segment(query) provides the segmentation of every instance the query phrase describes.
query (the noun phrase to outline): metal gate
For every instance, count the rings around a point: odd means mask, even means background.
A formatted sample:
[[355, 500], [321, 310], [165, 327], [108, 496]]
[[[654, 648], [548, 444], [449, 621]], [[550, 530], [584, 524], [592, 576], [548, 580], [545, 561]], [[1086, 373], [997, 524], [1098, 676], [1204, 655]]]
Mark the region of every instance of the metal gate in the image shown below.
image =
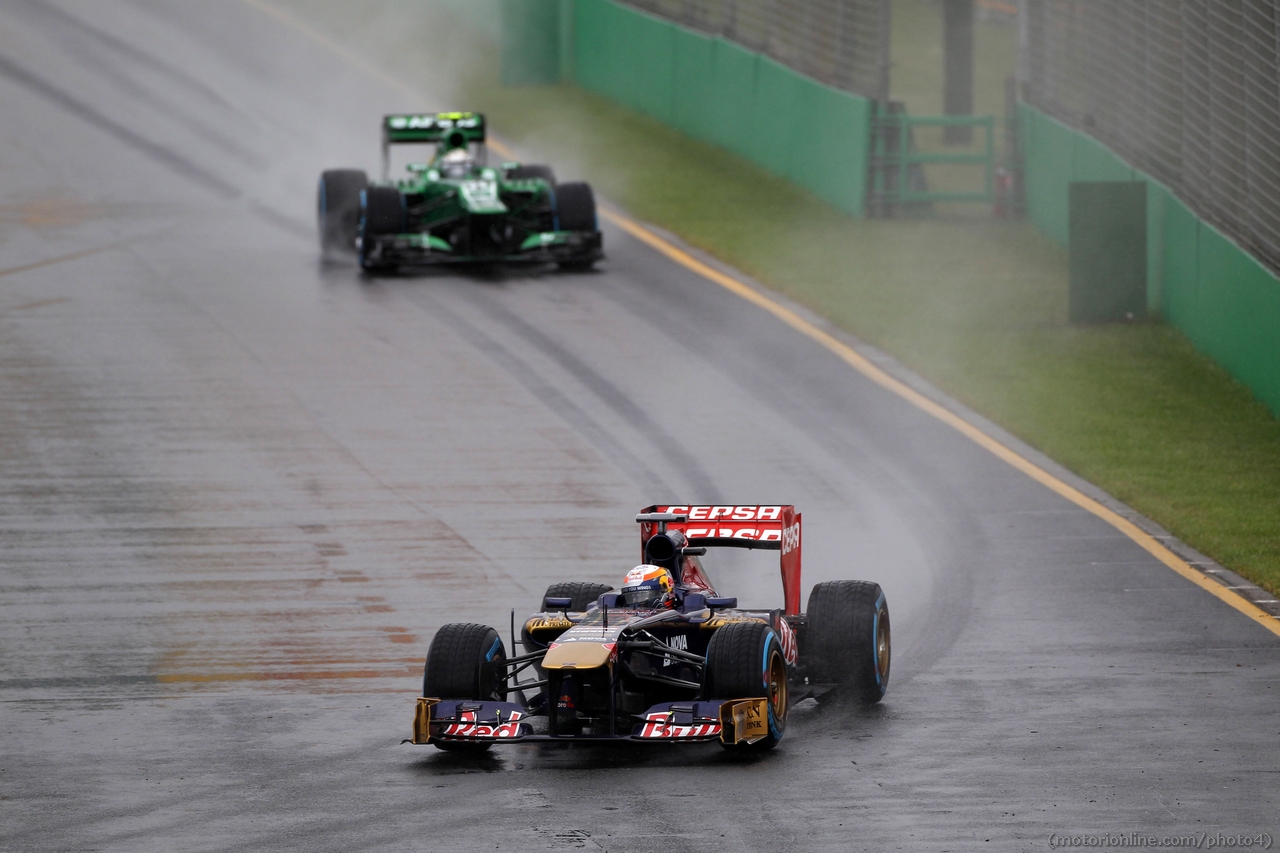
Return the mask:
[[[897, 104], [878, 105], [873, 128], [869, 204], [869, 211], [873, 216], [888, 217], [904, 211], [920, 210], [936, 202], [995, 204], [997, 170], [995, 144], [996, 117], [992, 116], [911, 116]], [[982, 131], [981, 151], [918, 150], [916, 129], [927, 127], [969, 127]], [[980, 170], [981, 190], [931, 190], [924, 170], [925, 165], [948, 165], [972, 167]]]

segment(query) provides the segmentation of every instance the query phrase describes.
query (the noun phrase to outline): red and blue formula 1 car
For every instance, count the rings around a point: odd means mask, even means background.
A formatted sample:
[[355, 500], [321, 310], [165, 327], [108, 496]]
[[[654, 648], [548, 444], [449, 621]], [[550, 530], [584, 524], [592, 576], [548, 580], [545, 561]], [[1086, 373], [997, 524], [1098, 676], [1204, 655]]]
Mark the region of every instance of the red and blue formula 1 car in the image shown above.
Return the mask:
[[[484, 750], [496, 743], [539, 741], [717, 742], [728, 749], [764, 750], [776, 746], [785, 732], [789, 706], [800, 699], [843, 693], [865, 703], [876, 703], [885, 695], [890, 671], [890, 626], [886, 597], [876, 582], [845, 580], [816, 584], [801, 613], [801, 515], [791, 506], [689, 506], [650, 506], [639, 515], [643, 564], [630, 571], [620, 593], [603, 584], [572, 582], [551, 585], [540, 610], [524, 622], [518, 654], [509, 657], [499, 631], [481, 624], [455, 623], [442, 626], [432, 640], [425, 665], [423, 696], [417, 700], [412, 742], [452, 750]], [[727, 547], [779, 550], [785, 607], [772, 610], [745, 609], [713, 588], [701, 560], [709, 549]]]

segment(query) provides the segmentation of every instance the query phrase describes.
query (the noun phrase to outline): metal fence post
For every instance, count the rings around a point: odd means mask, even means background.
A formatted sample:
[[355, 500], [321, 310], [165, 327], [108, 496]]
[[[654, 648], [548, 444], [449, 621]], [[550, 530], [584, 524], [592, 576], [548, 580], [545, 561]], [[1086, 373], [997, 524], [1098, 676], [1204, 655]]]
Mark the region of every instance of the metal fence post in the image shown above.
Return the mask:
[[[967, 116], [973, 114], [974, 22], [974, 0], [943, 0], [944, 80], [943, 113], [952, 116]], [[949, 144], [969, 144], [972, 140], [972, 127], [967, 124], [947, 125], [944, 129], [944, 141]]]

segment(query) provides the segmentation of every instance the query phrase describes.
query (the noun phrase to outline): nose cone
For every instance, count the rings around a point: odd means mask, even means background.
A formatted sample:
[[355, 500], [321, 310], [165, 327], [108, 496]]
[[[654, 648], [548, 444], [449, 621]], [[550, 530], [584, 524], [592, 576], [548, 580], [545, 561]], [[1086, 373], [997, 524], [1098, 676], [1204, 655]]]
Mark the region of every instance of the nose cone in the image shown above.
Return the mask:
[[613, 643], [603, 643], [588, 641], [572, 641], [553, 645], [547, 652], [541, 664], [544, 670], [558, 670], [567, 669], [582, 670], [602, 667], [612, 660], [616, 647]]

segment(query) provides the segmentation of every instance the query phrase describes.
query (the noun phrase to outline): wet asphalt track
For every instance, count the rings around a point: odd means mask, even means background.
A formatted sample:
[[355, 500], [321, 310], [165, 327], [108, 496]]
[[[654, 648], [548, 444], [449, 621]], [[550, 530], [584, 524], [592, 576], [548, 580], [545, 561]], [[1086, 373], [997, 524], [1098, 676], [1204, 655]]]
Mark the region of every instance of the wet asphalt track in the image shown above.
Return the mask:
[[[1045, 848], [1050, 832], [1235, 833], [1280, 830], [1280, 640], [1155, 562], [1130, 541], [886, 392], [767, 315], [608, 229], [609, 261], [591, 276], [520, 270], [363, 280], [352, 267], [319, 265], [309, 210], [320, 168], [374, 163], [380, 113], [421, 106], [244, 3], [91, 2], [23, 1], [0, 8], [0, 851], [940, 850]], [[806, 581], [859, 576], [881, 581], [894, 608], [895, 652], [890, 696], [872, 711], [799, 706], [783, 747], [758, 761], [732, 761], [713, 746], [681, 750], [508, 748], [477, 764], [404, 744], [428, 639], [447, 620], [506, 621], [556, 579], [617, 580], [636, 558], [635, 510], [658, 501], [792, 501], [804, 512]], [[713, 570], [722, 588], [756, 604], [781, 597], [768, 559]]]

